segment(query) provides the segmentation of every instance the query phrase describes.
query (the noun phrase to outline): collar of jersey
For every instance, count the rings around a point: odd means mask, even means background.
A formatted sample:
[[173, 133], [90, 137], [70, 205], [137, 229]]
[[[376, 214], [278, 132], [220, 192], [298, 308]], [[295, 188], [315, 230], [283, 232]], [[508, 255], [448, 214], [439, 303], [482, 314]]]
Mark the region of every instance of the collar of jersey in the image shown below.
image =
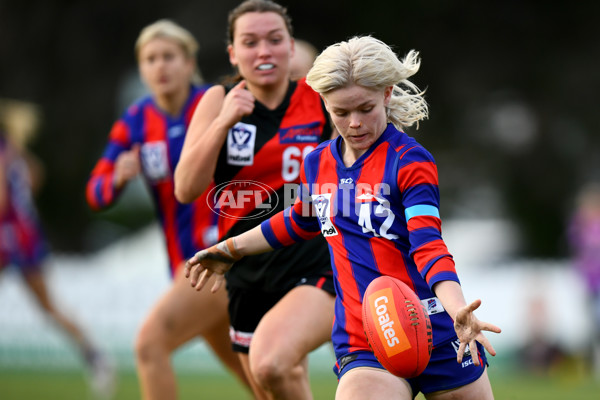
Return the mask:
[[338, 168], [345, 170], [353, 170], [362, 167], [363, 163], [379, 145], [384, 142], [396, 131], [394, 126], [392, 123], [388, 123], [386, 128], [382, 134], [377, 141], [373, 143], [367, 151], [363, 154], [350, 166], [346, 167], [343, 161], [341, 154], [341, 147], [343, 139], [340, 134], [332, 143], [331, 151], [338, 164]]

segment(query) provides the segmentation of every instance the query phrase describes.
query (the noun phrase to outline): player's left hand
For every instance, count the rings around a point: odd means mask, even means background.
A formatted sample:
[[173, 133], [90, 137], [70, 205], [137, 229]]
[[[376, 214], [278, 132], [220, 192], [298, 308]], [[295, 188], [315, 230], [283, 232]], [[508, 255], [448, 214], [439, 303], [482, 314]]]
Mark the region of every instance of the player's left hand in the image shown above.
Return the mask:
[[215, 282], [210, 292], [215, 292], [222, 286], [225, 279], [223, 274], [232, 267], [234, 262], [242, 258], [235, 249], [233, 239], [230, 238], [225, 241], [219, 243], [209, 248], [200, 251], [187, 261], [185, 265], [185, 276], [190, 279], [191, 285], [198, 291], [202, 289], [213, 274], [217, 274]]
[[454, 326], [456, 333], [460, 341], [460, 345], [457, 354], [457, 361], [461, 363], [468, 344], [470, 350], [474, 365], [480, 366], [480, 364], [477, 346], [477, 342], [482, 344], [489, 354], [495, 356], [496, 352], [491, 344], [482, 331], [488, 331], [496, 333], [500, 333], [501, 329], [494, 325], [477, 319], [473, 312], [481, 305], [481, 300], [475, 300], [475, 301], [459, 310], [455, 317]]

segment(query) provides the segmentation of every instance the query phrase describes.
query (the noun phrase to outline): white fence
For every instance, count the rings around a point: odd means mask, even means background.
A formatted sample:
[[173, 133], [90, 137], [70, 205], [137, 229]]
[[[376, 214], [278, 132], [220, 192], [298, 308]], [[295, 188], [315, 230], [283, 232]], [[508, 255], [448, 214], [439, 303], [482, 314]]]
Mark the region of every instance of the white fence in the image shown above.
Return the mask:
[[[463, 225], [448, 223], [445, 236], [450, 248], [455, 248], [455, 257], [467, 300], [481, 298], [484, 305], [476, 312], [479, 318], [499, 325], [504, 331], [501, 335], [488, 335], [499, 353], [512, 351], [523, 345], [534, 329], [540, 328], [549, 340], [555, 341], [574, 352], [583, 348], [590, 336], [589, 314], [582, 283], [576, 277], [565, 260], [535, 260], [501, 261], [502, 255], [486, 249], [486, 243], [466, 242], [474, 240], [485, 226], [469, 227], [468, 234]], [[169, 284], [166, 256], [158, 227], [154, 225], [134, 236], [114, 244], [99, 253], [90, 255], [76, 255], [56, 254], [51, 258], [46, 270], [51, 293], [58, 304], [78, 321], [99, 345], [112, 355], [120, 369], [134, 369], [133, 344], [138, 326], [153, 303]], [[38, 309], [32, 297], [25, 289], [18, 273], [9, 269], [0, 276], [0, 369], [29, 368], [75, 368], [81, 365], [76, 353], [65, 337]], [[176, 353], [174, 361], [177, 368], [199, 370], [221, 368], [199, 339], [187, 345]], [[334, 360], [330, 346], [324, 346], [311, 355], [311, 368], [330, 371]], [[498, 243], [495, 237], [489, 241]]]

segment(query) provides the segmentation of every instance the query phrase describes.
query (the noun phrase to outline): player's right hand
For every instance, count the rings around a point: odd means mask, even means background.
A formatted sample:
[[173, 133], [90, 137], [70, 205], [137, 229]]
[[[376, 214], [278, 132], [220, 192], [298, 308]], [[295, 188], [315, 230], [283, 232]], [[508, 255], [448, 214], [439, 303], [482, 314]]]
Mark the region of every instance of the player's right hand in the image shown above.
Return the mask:
[[114, 184], [115, 188], [120, 189], [129, 181], [137, 176], [141, 172], [140, 149], [140, 144], [135, 144], [132, 149], [121, 153], [117, 158], [114, 165]]
[[501, 333], [501, 329], [493, 324], [481, 321], [474, 315], [474, 311], [481, 305], [481, 300], [478, 299], [460, 309], [455, 317], [454, 326], [457, 336], [460, 340], [460, 344], [457, 353], [457, 362], [461, 363], [467, 346], [469, 347], [474, 365], [479, 366], [480, 364], [476, 342], [481, 343], [491, 356], [495, 356], [496, 352], [490, 342], [483, 333], [483, 331], [488, 331], [496, 333]]
[[223, 105], [221, 109], [220, 116], [228, 125], [232, 126], [241, 120], [243, 116], [249, 115], [253, 112], [255, 104], [255, 98], [251, 92], [245, 88], [246, 84], [246, 80], [242, 80], [228, 92], [224, 99]]
[[214, 293], [221, 287], [224, 281], [224, 273], [232, 267], [232, 264], [243, 257], [236, 251], [232, 237], [224, 241], [219, 243], [206, 249], [200, 251], [188, 260], [185, 265], [185, 276], [190, 279], [191, 285], [198, 291], [202, 289], [213, 274], [217, 274], [215, 282], [210, 291]]

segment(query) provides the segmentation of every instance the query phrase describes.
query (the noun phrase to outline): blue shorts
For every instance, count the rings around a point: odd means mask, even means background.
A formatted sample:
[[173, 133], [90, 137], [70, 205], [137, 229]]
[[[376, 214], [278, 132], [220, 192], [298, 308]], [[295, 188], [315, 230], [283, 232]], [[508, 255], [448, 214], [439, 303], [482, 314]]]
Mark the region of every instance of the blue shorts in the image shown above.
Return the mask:
[[[415, 396], [420, 392], [425, 394], [442, 390], [454, 389], [475, 381], [483, 374], [487, 361], [484, 348], [481, 344], [477, 342], [480, 365], [476, 367], [469, 352], [465, 353], [462, 363], [457, 363], [458, 338], [434, 347], [430, 360], [424, 372], [415, 378], [407, 379]], [[358, 351], [346, 355], [337, 360], [334, 370], [339, 379], [352, 368], [363, 367], [384, 368], [377, 360], [372, 352]]]

